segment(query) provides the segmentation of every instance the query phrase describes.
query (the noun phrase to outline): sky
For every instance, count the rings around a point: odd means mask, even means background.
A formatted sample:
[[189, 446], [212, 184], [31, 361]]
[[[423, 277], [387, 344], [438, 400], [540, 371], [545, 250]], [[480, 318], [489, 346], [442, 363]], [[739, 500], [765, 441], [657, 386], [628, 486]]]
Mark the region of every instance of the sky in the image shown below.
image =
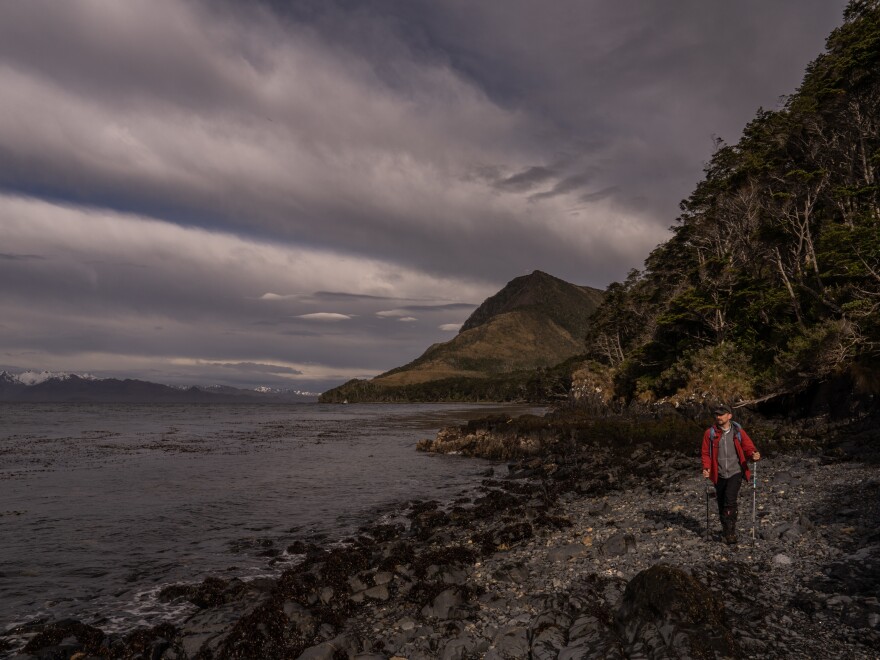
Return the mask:
[[352, 378], [367, 378], [412, 360], [433, 343], [450, 340], [475, 307], [514, 278], [539, 269], [573, 283], [603, 288], [638, 267], [675, 224], [679, 204], [697, 185], [718, 137], [734, 143], [759, 107], [773, 109], [799, 85], [806, 65], [822, 51], [827, 34], [841, 23], [845, 0], [626, 0], [485, 0], [248, 0], [2, 0], [0, 15], [0, 369], [64, 371], [176, 384], [264, 386], [321, 391]]

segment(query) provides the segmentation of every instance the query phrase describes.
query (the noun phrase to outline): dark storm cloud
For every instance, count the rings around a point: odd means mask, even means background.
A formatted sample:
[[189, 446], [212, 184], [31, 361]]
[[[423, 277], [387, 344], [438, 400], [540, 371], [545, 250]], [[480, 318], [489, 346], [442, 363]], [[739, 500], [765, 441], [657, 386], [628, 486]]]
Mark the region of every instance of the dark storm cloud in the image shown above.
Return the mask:
[[555, 178], [557, 175], [556, 171], [550, 168], [542, 166], [533, 166], [519, 173], [499, 181], [495, 185], [495, 187], [502, 190], [523, 191], [528, 191]]
[[621, 189], [617, 186], [610, 186], [597, 191], [588, 193], [584, 193], [579, 197], [582, 202], [593, 202], [605, 199], [617, 193]]
[[[697, 2], [618, 4], [599, 2], [534, 3], [394, 2], [271, 4], [247, 13], [243, 5], [160, 2], [127, 4], [109, 11], [103, 2], [52, 4], [32, 0], [7, 3], [0, 33], [0, 53], [10, 66], [6, 88], [53, 108], [67, 100], [69, 133], [82, 129], [83, 142], [28, 135], [27, 143], [0, 139], [4, 155], [0, 176], [11, 189], [22, 190], [38, 178], [50, 190], [88, 202], [144, 209], [171, 219], [365, 254], [438, 273], [466, 272], [477, 278], [500, 281], [537, 267], [599, 286], [629, 270], [661, 239], [709, 153], [711, 134], [734, 135], [758, 107], [793, 89], [807, 60], [814, 55], [843, 3], [811, 2], [712, 4]], [[489, 190], [460, 184], [478, 166], [511, 171]], [[531, 201], [560, 203], [534, 210], [543, 220], [536, 224], [515, 193], [530, 193]], [[606, 201], [568, 223], [569, 194], [575, 203]], [[607, 227], [628, 215], [628, 241]], [[512, 198], [490, 200], [492, 188]], [[573, 233], [589, 233], [589, 240], [568, 240]]]
[[443, 311], [460, 311], [471, 310], [478, 306], [478, 304], [472, 303], [448, 303], [450, 304], [430, 305], [406, 305], [399, 308], [406, 311], [417, 312], [424, 311], [428, 312]]
[[230, 369], [244, 373], [268, 373], [283, 374], [302, 375], [302, 371], [279, 365], [245, 362], [228, 363], [216, 362], [212, 365], [226, 369]]
[[40, 255], [28, 254], [16, 254], [0, 253], [0, 260], [11, 261], [23, 261], [42, 260], [46, 258]]
[[553, 197], [581, 190], [591, 182], [595, 177], [589, 174], [579, 174], [577, 175], [569, 176], [557, 182], [552, 189], [547, 191], [533, 194], [528, 198], [532, 201]]
[[381, 371], [416, 357], [427, 345], [445, 339], [471, 308], [512, 278], [540, 268], [573, 282], [601, 287], [638, 266], [674, 222], [678, 203], [697, 183], [718, 134], [732, 142], [759, 106], [773, 107], [780, 95], [792, 92], [831, 28], [839, 22], [845, 0], [611, 2], [573, 0], [485, 2], [406, 0], [259, 2], [156, 0], [8, 0], [0, 4], [0, 80], [5, 100], [0, 119], [0, 313], [0, 345], [16, 364], [42, 354], [45, 367], [96, 364], [110, 371], [126, 360], [139, 370], [154, 369], [157, 359], [180, 379], [201, 372], [230, 379], [228, 364], [284, 366], [289, 377], [323, 382]]
[[322, 300], [355, 301], [394, 301], [399, 300], [398, 298], [383, 296], [374, 296], [359, 294], [355, 294], [343, 292], [319, 291], [312, 294], [313, 298]]
[[630, 202], [636, 187], [645, 193], [636, 207], [651, 209], [658, 223], [674, 218], [678, 200], [692, 189], [709, 154], [713, 133], [733, 140], [758, 106], [773, 107], [780, 95], [795, 90], [807, 62], [820, 52], [825, 35], [840, 19], [845, 1], [767, 2], [708, 3], [698, 0], [617, 3], [565, 0], [551, 4], [516, 0], [503, 3], [409, 3], [408, 19], [419, 23], [456, 66], [502, 103], [526, 111], [550, 139], [565, 136], [552, 146], [568, 153], [574, 163], [595, 160], [605, 174], [605, 185], [619, 187], [618, 201]]
[[[322, 336], [321, 333], [301, 330], [283, 330], [279, 333], [286, 336], [303, 337], [318, 337]], [[278, 325], [275, 322], [274, 325]]]

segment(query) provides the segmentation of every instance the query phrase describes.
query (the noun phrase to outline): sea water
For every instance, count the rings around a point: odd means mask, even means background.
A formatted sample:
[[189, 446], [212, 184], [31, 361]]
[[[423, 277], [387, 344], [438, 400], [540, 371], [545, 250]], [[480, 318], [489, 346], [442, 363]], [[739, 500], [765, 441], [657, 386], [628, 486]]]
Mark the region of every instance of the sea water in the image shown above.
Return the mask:
[[155, 597], [164, 585], [199, 581], [208, 575], [245, 578], [279, 573], [289, 559], [284, 550], [293, 540], [323, 538], [327, 544], [340, 540], [363, 524], [394, 518], [403, 502], [414, 499], [453, 500], [478, 486], [488, 462], [452, 456], [436, 456], [414, 451], [417, 440], [433, 437], [439, 427], [503, 411], [512, 414], [539, 411], [525, 406], [426, 404], [327, 405], [304, 403], [279, 405], [224, 405], [0, 404], [0, 632], [16, 624], [40, 619], [72, 617], [111, 632], [178, 619], [192, 606], [163, 604]]

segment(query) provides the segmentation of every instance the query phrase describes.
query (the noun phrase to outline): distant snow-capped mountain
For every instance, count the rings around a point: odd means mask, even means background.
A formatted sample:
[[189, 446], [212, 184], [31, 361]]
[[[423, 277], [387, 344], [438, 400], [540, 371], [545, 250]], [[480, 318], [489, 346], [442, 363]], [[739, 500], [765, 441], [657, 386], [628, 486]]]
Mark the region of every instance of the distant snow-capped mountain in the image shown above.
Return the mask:
[[307, 397], [319, 396], [320, 393], [317, 393], [292, 389], [274, 388], [266, 386], [259, 386], [253, 389], [253, 391], [263, 394], [289, 394]]
[[245, 389], [224, 385], [218, 385], [203, 386], [198, 388], [204, 391], [223, 393], [252, 394], [261, 395], [307, 397], [318, 397], [319, 393], [305, 391], [287, 388], [277, 388], [266, 386], [260, 386], [249, 389]]
[[133, 379], [99, 378], [92, 375], [30, 370], [16, 374], [5, 371], [0, 372], [0, 401], [43, 402], [87, 402], [148, 403], [157, 402], [200, 403], [290, 403], [316, 399], [317, 394], [290, 390], [281, 390], [265, 387], [245, 389], [219, 385], [205, 387], [193, 386], [171, 386]]
[[65, 372], [33, 371], [28, 370], [17, 374], [10, 374], [4, 371], [3, 375], [7, 376], [11, 381], [20, 383], [27, 386], [32, 386], [54, 379], [63, 381], [75, 377], [85, 380], [101, 380], [90, 374], [74, 374]]

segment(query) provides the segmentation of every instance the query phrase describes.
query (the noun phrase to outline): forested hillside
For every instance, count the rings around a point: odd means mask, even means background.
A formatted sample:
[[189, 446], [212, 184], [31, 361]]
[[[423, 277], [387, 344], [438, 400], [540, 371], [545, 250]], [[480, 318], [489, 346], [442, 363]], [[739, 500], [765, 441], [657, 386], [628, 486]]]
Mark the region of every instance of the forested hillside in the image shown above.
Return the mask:
[[798, 389], [835, 375], [849, 374], [857, 387], [877, 390], [876, 368], [880, 367], [880, 197], [877, 180], [880, 159], [880, 2], [863, 0], [849, 3], [842, 26], [829, 35], [825, 52], [809, 65], [801, 86], [778, 111], [759, 110], [736, 145], [719, 141], [702, 181], [684, 202], [671, 239], [654, 250], [641, 271], [632, 271], [625, 282], [612, 284], [590, 325], [588, 339], [590, 362], [587, 369], [600, 382], [611, 383], [614, 395], [651, 400], [709, 392], [720, 398], [745, 400]]

